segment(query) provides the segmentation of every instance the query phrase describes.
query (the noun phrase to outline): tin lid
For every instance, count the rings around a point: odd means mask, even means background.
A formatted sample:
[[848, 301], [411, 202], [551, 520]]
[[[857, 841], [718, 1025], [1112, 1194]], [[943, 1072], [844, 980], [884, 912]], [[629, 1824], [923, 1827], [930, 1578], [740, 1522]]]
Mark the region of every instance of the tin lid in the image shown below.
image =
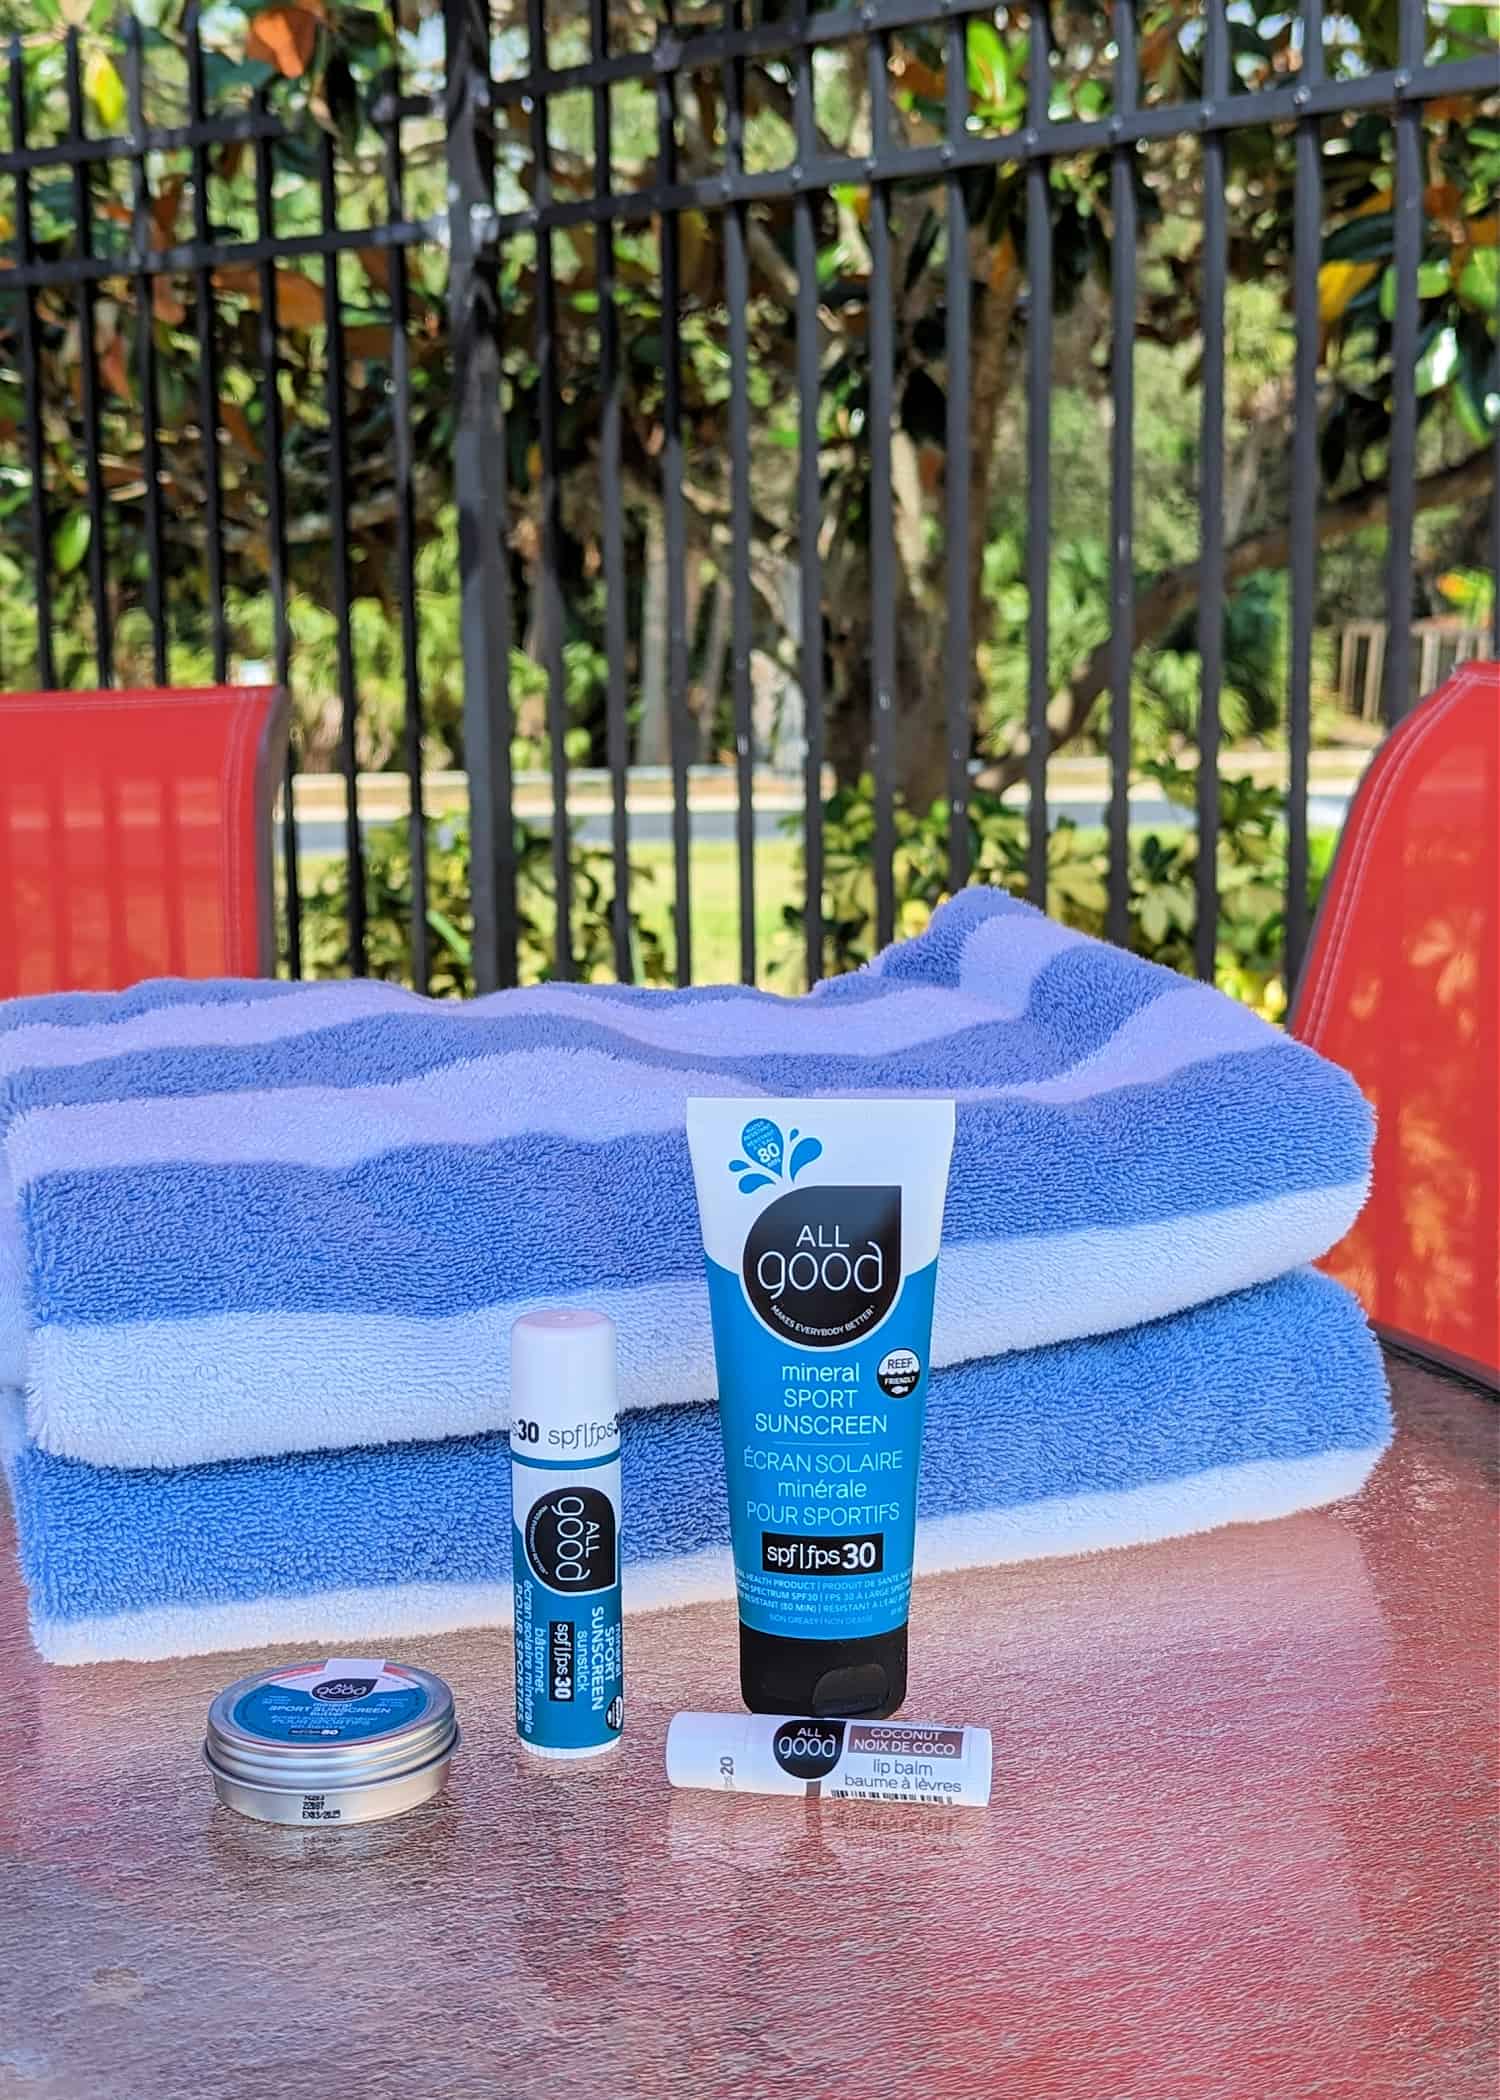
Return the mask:
[[332, 1657], [325, 1663], [285, 1664], [242, 1678], [217, 1695], [209, 1710], [204, 1754], [213, 1768], [244, 1784], [294, 1793], [363, 1786], [408, 1775], [452, 1751], [458, 1736], [451, 1688], [437, 1675], [413, 1666], [363, 1658]]

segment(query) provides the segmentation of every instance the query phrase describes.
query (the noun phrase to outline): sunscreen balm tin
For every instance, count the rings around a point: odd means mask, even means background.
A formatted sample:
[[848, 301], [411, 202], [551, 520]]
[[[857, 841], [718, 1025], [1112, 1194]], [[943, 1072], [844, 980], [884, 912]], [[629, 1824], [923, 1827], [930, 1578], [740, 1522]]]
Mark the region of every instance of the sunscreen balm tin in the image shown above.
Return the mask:
[[603, 1312], [560, 1307], [526, 1314], [514, 1324], [511, 1342], [511, 1430], [517, 1731], [524, 1748], [542, 1757], [578, 1759], [608, 1750], [618, 1740], [623, 1723], [620, 1551], [621, 1475], [614, 1324]]
[[323, 1663], [286, 1664], [242, 1678], [219, 1694], [210, 1707], [204, 1753], [219, 1799], [242, 1814], [264, 1822], [323, 1827], [370, 1821], [399, 1814], [440, 1792], [459, 1739], [452, 1694], [444, 1680], [422, 1669], [380, 1660], [334, 1657]]
[[952, 1808], [985, 1808], [991, 1799], [992, 1741], [988, 1729], [885, 1720], [681, 1713], [670, 1722], [666, 1750], [667, 1775], [673, 1787]]

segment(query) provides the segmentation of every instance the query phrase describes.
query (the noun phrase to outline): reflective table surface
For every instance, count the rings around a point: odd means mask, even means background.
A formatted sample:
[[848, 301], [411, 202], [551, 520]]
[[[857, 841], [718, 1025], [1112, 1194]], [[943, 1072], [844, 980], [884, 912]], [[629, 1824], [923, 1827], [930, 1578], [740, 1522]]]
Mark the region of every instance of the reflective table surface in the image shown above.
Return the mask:
[[923, 1581], [913, 1602], [911, 1715], [992, 1725], [997, 1783], [988, 1814], [670, 1793], [661, 1751], [671, 1712], [732, 1702], [734, 1614], [708, 1606], [630, 1620], [628, 1729], [621, 1749], [587, 1766], [536, 1767], [517, 1748], [510, 1721], [510, 1646], [500, 1634], [437, 1637], [410, 1653], [453, 1683], [466, 1735], [447, 1795], [399, 1820], [337, 1832], [262, 1827], [217, 1806], [198, 1754], [210, 1695], [261, 1657], [59, 1670], [36, 1661], [25, 1637], [7, 1519], [0, 1523], [0, 2100], [213, 2100], [314, 2091], [388, 2100], [607, 2096], [607, 2100], [832, 2100], [1471, 2100], [1495, 2095], [1497, 1408], [1455, 1383], [1397, 1363], [1398, 1445], [1359, 1500], [1334, 1511], [1142, 1550]]

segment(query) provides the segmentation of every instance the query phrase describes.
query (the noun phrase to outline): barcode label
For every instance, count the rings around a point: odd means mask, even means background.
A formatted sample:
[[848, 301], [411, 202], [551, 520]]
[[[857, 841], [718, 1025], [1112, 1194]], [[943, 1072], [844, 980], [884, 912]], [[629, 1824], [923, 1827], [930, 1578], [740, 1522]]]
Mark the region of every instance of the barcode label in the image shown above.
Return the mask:
[[925, 1796], [911, 1796], [897, 1792], [890, 1792], [878, 1789], [844, 1786], [826, 1790], [826, 1798], [833, 1799], [867, 1801], [942, 1809], [950, 1804], [942, 1799]]

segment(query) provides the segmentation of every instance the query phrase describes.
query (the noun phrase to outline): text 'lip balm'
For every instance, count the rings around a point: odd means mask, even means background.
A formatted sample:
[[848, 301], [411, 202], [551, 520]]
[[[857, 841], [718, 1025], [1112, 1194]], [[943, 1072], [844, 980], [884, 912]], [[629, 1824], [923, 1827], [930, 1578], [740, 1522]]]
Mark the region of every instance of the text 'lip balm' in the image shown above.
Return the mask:
[[517, 1731], [524, 1747], [538, 1756], [579, 1759], [609, 1749], [618, 1739], [623, 1723], [621, 1584], [621, 1474], [615, 1327], [605, 1313], [559, 1306], [521, 1316], [511, 1338], [511, 1432]]
[[901, 1721], [724, 1714], [681, 1713], [670, 1722], [666, 1750], [667, 1775], [673, 1787], [952, 1808], [985, 1808], [990, 1800], [993, 1744], [988, 1729]]

